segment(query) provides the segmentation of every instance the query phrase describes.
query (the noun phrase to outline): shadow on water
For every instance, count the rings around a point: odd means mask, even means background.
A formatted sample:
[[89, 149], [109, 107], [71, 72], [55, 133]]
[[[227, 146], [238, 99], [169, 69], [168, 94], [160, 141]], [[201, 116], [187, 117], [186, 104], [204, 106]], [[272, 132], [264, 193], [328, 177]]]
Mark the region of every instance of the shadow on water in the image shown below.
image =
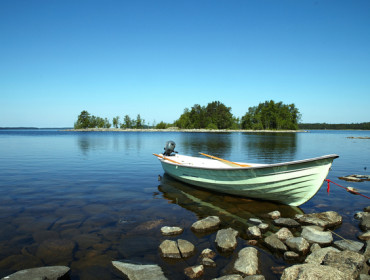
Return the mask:
[[158, 189], [163, 193], [163, 197], [171, 202], [195, 213], [200, 219], [213, 215], [219, 216], [222, 222], [225, 226], [229, 226], [237, 230], [242, 234], [245, 232], [246, 228], [253, 225], [247, 221], [251, 218], [258, 218], [265, 221], [270, 224], [270, 229], [274, 231], [274, 227], [270, 222], [267, 214], [278, 209], [283, 217], [294, 217], [295, 214], [304, 214], [302, 210], [298, 207], [294, 207], [267, 201], [262, 201], [215, 193], [200, 189], [173, 179], [165, 173]]

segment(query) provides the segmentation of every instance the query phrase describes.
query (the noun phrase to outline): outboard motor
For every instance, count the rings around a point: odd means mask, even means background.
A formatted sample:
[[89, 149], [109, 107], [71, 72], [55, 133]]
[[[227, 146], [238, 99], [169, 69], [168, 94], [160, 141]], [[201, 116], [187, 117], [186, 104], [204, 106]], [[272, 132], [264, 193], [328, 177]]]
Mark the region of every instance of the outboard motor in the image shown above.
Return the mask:
[[176, 153], [178, 152], [174, 151], [176, 145], [174, 141], [167, 141], [165, 145], [164, 150], [165, 150], [163, 154], [165, 156], [171, 156], [172, 153]]

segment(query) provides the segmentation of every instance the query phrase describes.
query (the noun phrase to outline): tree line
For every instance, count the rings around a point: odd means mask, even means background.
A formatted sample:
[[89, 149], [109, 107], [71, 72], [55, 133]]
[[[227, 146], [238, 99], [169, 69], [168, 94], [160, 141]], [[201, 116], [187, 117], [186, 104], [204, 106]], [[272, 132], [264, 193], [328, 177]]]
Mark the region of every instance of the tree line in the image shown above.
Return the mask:
[[370, 130], [370, 122], [364, 122], [362, 123], [340, 124], [336, 124], [318, 123], [300, 123], [299, 125], [299, 129], [323, 129], [342, 130], [350, 129], [357, 130]]
[[[173, 123], [166, 123], [162, 121], [158, 124], [151, 126], [159, 129], [165, 129], [169, 127], [177, 127], [181, 129], [226, 129], [279, 130], [285, 129], [294, 130], [298, 129], [298, 124], [300, 120], [301, 116], [298, 109], [294, 104], [285, 104], [271, 100], [259, 104], [258, 106], [250, 107], [242, 118], [235, 117], [231, 112], [231, 108], [218, 101], [214, 101], [207, 104], [207, 106], [203, 106], [196, 104], [190, 108], [185, 108], [180, 117]], [[149, 128], [138, 113], [136, 119], [132, 119], [126, 114], [121, 121], [120, 116], [114, 117], [111, 124], [107, 118], [102, 118], [90, 115], [86, 110], [82, 111], [74, 125], [75, 129], [88, 128], [108, 128], [112, 127], [119, 128]]]

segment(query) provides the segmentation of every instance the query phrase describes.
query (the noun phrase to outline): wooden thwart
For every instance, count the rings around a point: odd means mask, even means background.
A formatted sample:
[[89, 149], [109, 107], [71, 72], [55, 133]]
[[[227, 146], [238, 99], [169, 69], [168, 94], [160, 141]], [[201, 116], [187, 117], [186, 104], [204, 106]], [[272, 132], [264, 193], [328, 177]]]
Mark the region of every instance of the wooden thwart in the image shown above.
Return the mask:
[[198, 153], [204, 156], [212, 158], [223, 162], [226, 163], [237, 166], [242, 167], [251, 167], [251, 165], [244, 164], [240, 164], [230, 161], [224, 159], [209, 155], [202, 153]]

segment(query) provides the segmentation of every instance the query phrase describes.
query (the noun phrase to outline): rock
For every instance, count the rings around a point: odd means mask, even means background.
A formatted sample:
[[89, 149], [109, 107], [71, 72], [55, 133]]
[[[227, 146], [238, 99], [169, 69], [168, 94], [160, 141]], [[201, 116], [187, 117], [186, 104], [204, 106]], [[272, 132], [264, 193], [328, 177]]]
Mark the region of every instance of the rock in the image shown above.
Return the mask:
[[297, 252], [290, 251], [288, 251], [284, 253], [284, 259], [287, 260], [297, 260], [299, 258], [299, 254], [295, 253]]
[[325, 228], [329, 228], [342, 224], [342, 222], [343, 218], [336, 212], [332, 211], [328, 211], [326, 212], [309, 214], [305, 214], [297, 216], [296, 215], [296, 219], [302, 224], [315, 225]]
[[258, 241], [256, 240], [247, 240], [247, 244], [252, 246], [256, 246], [258, 243]]
[[352, 175], [347, 175], [349, 176], [338, 177], [339, 179], [352, 182], [362, 182], [363, 180]]
[[244, 280], [265, 280], [265, 277], [262, 275], [249, 275], [251, 276], [247, 276], [242, 279]]
[[279, 218], [281, 217], [281, 213], [280, 212], [276, 210], [277, 211], [273, 211], [269, 213], [268, 212], [268, 216], [272, 219], [274, 219], [274, 220]]
[[177, 258], [177, 259], [181, 258], [181, 255], [178, 247], [176, 241], [170, 240], [165, 240], [160, 244], [159, 248], [162, 256], [166, 258]]
[[197, 278], [204, 274], [204, 269], [203, 265], [196, 265], [198, 266], [194, 266], [186, 268], [185, 268], [184, 272], [188, 277], [192, 279]]
[[320, 249], [321, 249], [320, 245], [316, 243], [315, 243], [311, 245], [310, 250], [311, 253]]
[[321, 248], [312, 252], [310, 255], [309, 254], [305, 260], [305, 263], [312, 263], [321, 264], [327, 253], [332, 251], [335, 252], [340, 252], [339, 250], [333, 247], [328, 247], [324, 248]]
[[266, 232], [268, 230], [269, 226], [269, 225], [265, 223], [262, 223], [258, 225], [258, 227], [261, 231], [262, 232]]
[[299, 264], [286, 268], [281, 276], [281, 280], [309, 280], [313, 279], [340, 280], [350, 280], [354, 279], [344, 273], [333, 267], [321, 265], [313, 264]]
[[284, 243], [280, 240], [277, 238], [276, 234], [271, 234], [271, 235], [265, 238], [264, 241], [267, 246], [271, 249], [275, 251], [287, 251], [288, 249]]
[[228, 229], [222, 229], [217, 232], [215, 241], [217, 245], [221, 250], [222, 251], [228, 251], [233, 250], [235, 249], [237, 245], [237, 241], [236, 238], [238, 234], [239, 233], [235, 230], [231, 228], [226, 228]]
[[369, 259], [370, 257], [370, 240], [368, 240], [367, 242], [366, 240], [366, 245], [365, 250], [363, 254], [366, 259]]
[[123, 273], [131, 280], [142, 279], [163, 280], [167, 280], [167, 279], [164, 275], [162, 269], [157, 265], [139, 265], [127, 263], [125, 263], [117, 261], [112, 261], [113, 266], [115, 267]]
[[351, 277], [351, 279], [356, 279], [360, 273], [360, 272], [363, 267], [365, 259], [363, 255], [350, 251], [346, 250], [341, 252], [328, 252], [324, 258], [322, 264], [328, 266], [336, 268], [340, 271]]
[[360, 242], [352, 240], [338, 240], [340, 241], [335, 241], [334, 244], [337, 248], [343, 251], [345, 250], [349, 250], [355, 252], [359, 252], [364, 246], [364, 244]]
[[247, 229], [247, 236], [252, 239], [260, 239], [262, 236], [260, 229], [256, 226], [252, 226]]
[[365, 232], [367, 233], [362, 234], [359, 236], [358, 237], [359, 239], [365, 241], [370, 240], [370, 231]]
[[248, 221], [248, 223], [255, 225], [257, 225], [258, 227], [258, 225], [263, 223], [260, 219], [256, 218], [250, 218]]
[[239, 273], [241, 273], [244, 275], [253, 275], [257, 274], [258, 268], [258, 250], [252, 247], [246, 247], [239, 251], [237, 259], [234, 265], [234, 270]]
[[228, 275], [217, 278], [211, 279], [214, 280], [243, 280], [243, 277], [241, 275], [237, 274], [230, 274], [232, 275]]
[[197, 232], [204, 232], [213, 230], [218, 229], [219, 226], [221, 222], [218, 216], [210, 216], [206, 218], [205, 218], [194, 223], [193, 224], [191, 228], [193, 230]]
[[362, 217], [360, 224], [360, 228], [365, 231], [370, 230], [370, 212], [369, 214], [365, 213], [364, 214]]
[[203, 266], [210, 267], [216, 267], [216, 263], [211, 259], [207, 257], [203, 257], [205, 258], [202, 258], [201, 263]]
[[190, 242], [182, 239], [178, 239], [177, 243], [178, 245], [178, 247], [183, 258], [186, 258], [194, 254], [195, 252], [195, 246]]
[[319, 230], [314, 226], [308, 226], [303, 228], [301, 235], [304, 238], [310, 243], [317, 243], [320, 245], [328, 245], [332, 243], [333, 242], [333, 238], [331, 232], [327, 232]]
[[370, 212], [370, 206], [368, 206], [363, 209], [365, 213], [366, 212]]
[[292, 228], [300, 227], [300, 224], [296, 221], [294, 219], [286, 218], [277, 218], [279, 219], [275, 219], [273, 222], [276, 226], [280, 226]]
[[208, 248], [204, 249], [201, 253], [201, 257], [206, 258], [208, 258], [213, 259], [216, 255], [216, 253], [210, 249]]
[[363, 218], [364, 214], [364, 212], [356, 212], [354, 216], [355, 219], [360, 220]]
[[47, 264], [54, 263], [52, 264], [58, 263], [69, 262], [73, 257], [73, 251], [76, 245], [73, 241], [66, 239], [49, 239], [42, 242], [39, 247], [36, 253], [36, 256], [43, 260]]
[[183, 232], [183, 228], [179, 227], [175, 227], [165, 226], [161, 228], [161, 233], [166, 236], [175, 235], [181, 234]]
[[370, 275], [362, 274], [360, 274], [358, 280], [370, 280]]
[[67, 276], [67, 275], [70, 270], [71, 269], [65, 266], [47, 266], [45, 267], [41, 267], [22, 270], [5, 277], [0, 280], [31, 280], [29, 279], [36, 280], [45, 280], [43, 279], [52, 280], [57, 280]]
[[303, 237], [294, 237], [286, 240], [286, 242], [285, 242], [288, 247], [295, 252], [301, 254], [305, 254], [308, 252], [310, 245]]
[[277, 238], [283, 241], [284, 241], [290, 238], [294, 237], [290, 230], [287, 228], [284, 227], [280, 229], [276, 233]]

